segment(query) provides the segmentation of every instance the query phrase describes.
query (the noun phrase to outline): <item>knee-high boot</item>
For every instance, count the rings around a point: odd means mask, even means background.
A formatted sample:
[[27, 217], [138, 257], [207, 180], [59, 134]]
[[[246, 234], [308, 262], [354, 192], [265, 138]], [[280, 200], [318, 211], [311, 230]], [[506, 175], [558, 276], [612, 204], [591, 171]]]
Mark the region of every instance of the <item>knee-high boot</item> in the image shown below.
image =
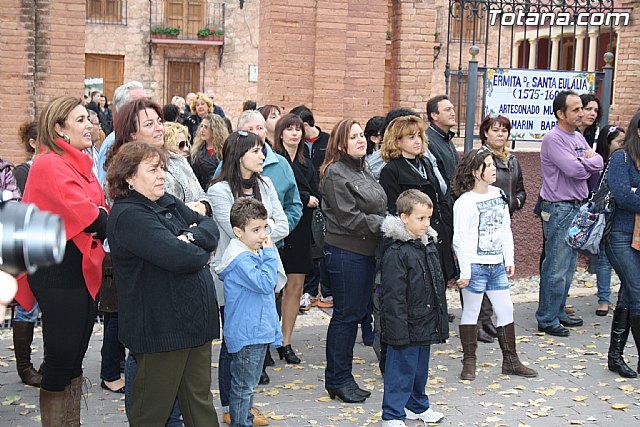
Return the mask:
[[538, 376], [536, 371], [525, 366], [521, 363], [517, 354], [516, 348], [514, 322], [497, 328], [499, 344], [502, 351], [503, 357], [502, 374], [514, 375], [531, 378]]
[[635, 343], [639, 356], [639, 358], [637, 370], [640, 371], [640, 316], [633, 316], [630, 321]]
[[476, 376], [476, 365], [477, 335], [477, 324], [471, 325], [459, 325], [460, 338], [463, 349], [463, 368], [459, 377], [464, 380], [474, 380]]
[[23, 383], [35, 387], [40, 387], [42, 379], [42, 374], [34, 368], [31, 362], [31, 345], [33, 341], [34, 326], [34, 322], [12, 321], [14, 352], [16, 360], [17, 371]]
[[39, 399], [41, 418], [42, 427], [55, 427], [66, 426], [66, 407], [70, 392], [70, 387], [68, 385], [64, 391], [50, 391], [40, 388]]
[[627, 378], [637, 378], [637, 373], [630, 368], [625, 362], [623, 357], [625, 344], [626, 345], [631, 326], [628, 308], [617, 307], [613, 313], [613, 319], [611, 328], [610, 343], [608, 354], [608, 369], [613, 372], [617, 373], [621, 376]]
[[81, 404], [83, 379], [82, 375], [72, 379], [69, 388], [70, 388], [69, 399], [67, 400], [67, 404], [65, 408], [66, 416], [66, 427], [80, 427], [80, 420]]

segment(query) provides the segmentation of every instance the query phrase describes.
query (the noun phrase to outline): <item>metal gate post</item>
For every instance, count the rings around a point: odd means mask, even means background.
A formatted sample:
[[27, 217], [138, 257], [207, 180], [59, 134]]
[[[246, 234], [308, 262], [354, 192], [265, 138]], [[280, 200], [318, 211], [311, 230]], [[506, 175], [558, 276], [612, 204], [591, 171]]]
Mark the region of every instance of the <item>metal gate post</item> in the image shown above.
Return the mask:
[[478, 68], [478, 61], [475, 59], [480, 50], [478, 46], [474, 45], [470, 47], [469, 52], [471, 55], [471, 59], [469, 62], [469, 70], [467, 84], [467, 99], [465, 123], [465, 129], [464, 152], [465, 154], [473, 149], [475, 117], [477, 94]]
[[609, 113], [611, 102], [611, 96], [613, 76], [613, 67], [612, 65], [614, 57], [613, 53], [607, 51], [604, 55], [605, 64], [603, 68], [604, 74], [601, 103], [602, 107], [602, 114], [600, 124], [600, 126], [604, 126], [608, 124]]

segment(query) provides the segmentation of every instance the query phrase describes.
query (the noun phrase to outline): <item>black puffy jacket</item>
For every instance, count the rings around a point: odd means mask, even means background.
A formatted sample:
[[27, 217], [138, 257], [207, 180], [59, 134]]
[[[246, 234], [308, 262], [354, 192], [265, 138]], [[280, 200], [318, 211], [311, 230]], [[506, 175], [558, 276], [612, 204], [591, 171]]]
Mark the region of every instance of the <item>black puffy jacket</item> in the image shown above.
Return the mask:
[[381, 325], [383, 342], [394, 346], [443, 344], [449, 336], [449, 332], [445, 282], [441, 271], [438, 253], [432, 238], [435, 230], [430, 229], [431, 235], [426, 245], [419, 239], [415, 239], [409, 235], [400, 219], [394, 216], [387, 216], [383, 222], [382, 229], [385, 240], [392, 240], [382, 255], [381, 275], [382, 291]]

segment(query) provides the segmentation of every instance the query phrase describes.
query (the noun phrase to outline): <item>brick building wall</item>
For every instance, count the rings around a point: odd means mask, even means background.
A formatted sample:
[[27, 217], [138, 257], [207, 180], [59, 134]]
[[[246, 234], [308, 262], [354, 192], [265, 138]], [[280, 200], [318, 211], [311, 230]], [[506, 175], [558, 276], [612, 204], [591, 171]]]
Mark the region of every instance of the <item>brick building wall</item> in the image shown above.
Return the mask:
[[640, 57], [638, 47], [638, 40], [640, 36], [640, 8], [637, 0], [618, 0], [619, 6], [625, 8], [634, 8], [631, 12], [631, 25], [627, 27], [622, 27], [618, 33], [618, 43], [615, 61], [615, 68], [613, 104], [610, 111], [609, 122], [626, 128], [630, 120], [640, 106], [637, 94], [640, 83], [640, 76], [638, 72], [640, 65]]
[[0, 16], [0, 26], [3, 30], [0, 42], [0, 105], [2, 105], [2, 116], [0, 120], [0, 156], [17, 163], [24, 161], [26, 156], [18, 139], [17, 131], [22, 122], [34, 119], [51, 99], [63, 95], [81, 96], [83, 87], [85, 12], [85, 0], [6, 0], [2, 5]]
[[320, 2], [312, 0], [302, 0], [292, 5], [286, 0], [263, 0], [260, 16], [261, 45], [259, 53], [260, 78], [258, 84], [258, 103], [273, 103], [283, 106], [286, 110], [303, 103], [312, 109], [320, 127], [329, 130], [339, 120], [345, 117], [352, 117], [365, 121], [371, 116], [382, 113], [384, 86], [387, 10], [387, 0], [380, 0], [365, 2], [353, 0], [327, 0]]

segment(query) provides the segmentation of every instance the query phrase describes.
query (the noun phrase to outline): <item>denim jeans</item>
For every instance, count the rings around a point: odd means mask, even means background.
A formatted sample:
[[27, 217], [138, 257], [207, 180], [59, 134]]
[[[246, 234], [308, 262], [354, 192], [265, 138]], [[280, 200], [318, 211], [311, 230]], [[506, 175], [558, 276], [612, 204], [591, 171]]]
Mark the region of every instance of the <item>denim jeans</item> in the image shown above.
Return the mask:
[[611, 271], [612, 267], [606, 253], [605, 244], [601, 243], [599, 252], [597, 258], [596, 272], [597, 286], [597, 292], [598, 304], [604, 304], [611, 305]]
[[625, 306], [629, 308], [631, 317], [640, 316], [640, 251], [634, 249], [630, 246], [632, 241], [632, 233], [612, 231], [609, 235], [606, 244], [606, 250], [610, 262], [619, 277], [621, 282], [620, 293], [624, 293]]
[[36, 323], [40, 312], [38, 303], [34, 300], [34, 304], [31, 310], [27, 311], [21, 306], [17, 304], [15, 311], [14, 321]]
[[118, 317], [117, 312], [104, 314], [104, 325], [103, 344], [101, 350], [101, 363], [100, 378], [105, 381], [115, 381], [121, 378], [120, 366], [125, 357], [125, 347], [118, 341]]
[[430, 404], [425, 389], [428, 378], [430, 351], [430, 345], [410, 345], [406, 348], [394, 349], [392, 345], [387, 347], [386, 371], [384, 377], [384, 392], [382, 406], [382, 420], [404, 420], [406, 415], [404, 409], [406, 408], [415, 413], [422, 413], [429, 409]]
[[509, 290], [509, 284], [504, 264], [475, 264], [471, 264], [471, 277], [467, 289], [469, 291], [478, 294], [483, 294], [488, 291], [492, 291]]
[[250, 413], [250, 409], [253, 405], [253, 399], [254, 391], [259, 381], [268, 344], [254, 344], [245, 346], [238, 352], [231, 354], [231, 385], [229, 406], [231, 421], [230, 427], [253, 427], [253, 414]]
[[334, 304], [332, 317], [327, 332], [326, 354], [327, 364], [325, 372], [325, 387], [331, 389], [339, 388], [355, 382], [352, 372], [353, 349], [357, 334], [358, 327], [367, 312], [370, 303], [374, 277], [375, 261], [374, 256], [366, 256], [329, 245], [325, 245], [325, 258], [330, 276]]
[[326, 264], [324, 258], [314, 259], [312, 263], [314, 265], [311, 273], [306, 275], [305, 279], [303, 292], [309, 294], [313, 297], [318, 297], [318, 283], [320, 286], [320, 291], [325, 298], [331, 296], [330, 282], [326, 268]]
[[[545, 242], [545, 255], [541, 268], [539, 295], [539, 303], [536, 316], [539, 327], [547, 327], [559, 325], [561, 319], [566, 318], [564, 308], [577, 263], [577, 257], [578, 253], [565, 242], [565, 237], [572, 220], [579, 209], [579, 203], [555, 202], [545, 202], [542, 205], [543, 230]], [[548, 214], [548, 220], [544, 219]]]
[[[131, 403], [133, 384], [135, 380], [137, 372], [137, 364], [133, 355], [129, 353], [125, 362], [125, 410], [127, 414], [127, 418], [128, 420], [131, 407]], [[184, 427], [179, 406], [178, 399], [176, 398], [173, 408], [165, 426], [167, 427]]]

